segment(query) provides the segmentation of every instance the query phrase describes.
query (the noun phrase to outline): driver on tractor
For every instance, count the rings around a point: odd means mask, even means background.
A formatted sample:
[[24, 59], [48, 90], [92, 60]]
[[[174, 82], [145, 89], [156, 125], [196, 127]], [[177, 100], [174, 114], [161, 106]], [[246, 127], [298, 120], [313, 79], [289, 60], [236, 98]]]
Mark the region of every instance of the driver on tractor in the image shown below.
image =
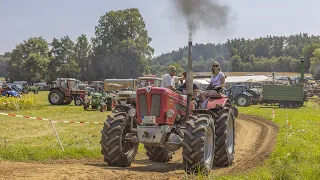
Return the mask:
[[200, 94], [200, 102], [202, 102], [202, 108], [204, 108], [206, 104], [206, 102], [210, 99], [208, 98], [215, 96], [218, 92], [219, 87], [220, 89], [225, 87], [225, 77], [224, 73], [221, 72], [220, 64], [218, 62], [214, 62], [212, 66], [212, 73], [210, 81], [210, 84], [207, 89], [208, 89]]
[[171, 66], [169, 69], [169, 74], [164, 75], [164, 76], [161, 83], [161, 87], [167, 88], [172, 90], [173, 91], [177, 91], [177, 89], [175, 87], [175, 83], [178, 82], [180, 81], [178, 80], [182, 80], [185, 78], [183, 77], [179, 77], [175, 76], [177, 71], [176, 67], [175, 66]]

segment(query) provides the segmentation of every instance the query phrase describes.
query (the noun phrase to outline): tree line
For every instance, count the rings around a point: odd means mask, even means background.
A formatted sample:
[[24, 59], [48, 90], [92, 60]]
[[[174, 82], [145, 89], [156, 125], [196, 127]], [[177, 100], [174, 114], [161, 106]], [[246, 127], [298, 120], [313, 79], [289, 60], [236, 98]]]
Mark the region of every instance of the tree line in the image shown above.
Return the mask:
[[[8, 81], [25, 80], [29, 82], [50, 82], [59, 77], [67, 77], [79, 79], [83, 81], [102, 80], [108, 78], [134, 78], [146, 74], [152, 74], [160, 76], [166, 73], [168, 66], [175, 65], [178, 69], [179, 73], [187, 69], [188, 47], [183, 47], [178, 50], [163, 54], [157, 57], [152, 57], [154, 51], [150, 44], [151, 40], [145, 27], [146, 25], [144, 20], [138, 9], [134, 8], [108, 12], [100, 17], [97, 26], [95, 26], [95, 35], [90, 39], [84, 34], [80, 36], [74, 41], [70, 39], [67, 35], [61, 38], [53, 38], [52, 42], [48, 42], [42, 37], [32, 37], [17, 45], [13, 51], [0, 55], [0, 77], [7, 77]], [[220, 63], [223, 71], [266, 72], [274, 71], [277, 72], [299, 72], [300, 62], [302, 57], [305, 62], [305, 68], [306, 72], [311, 72], [316, 78], [320, 79], [320, 36], [309, 35], [304, 33], [287, 36], [269, 36], [252, 39], [237, 38], [228, 40], [224, 43], [212, 44], [195, 44], [192, 49], [193, 70], [196, 72], [209, 72], [211, 67], [212, 62], [217, 61]]]
[[43, 37], [32, 37], [17, 45], [13, 51], [4, 55], [0, 56], [0, 76], [4, 76], [10, 81], [21, 80], [25, 80], [29, 82], [51, 82], [59, 77], [76, 78], [84, 81], [103, 80], [106, 78], [125, 78], [138, 76], [148, 72], [148, 62], [152, 58], [153, 50], [149, 45], [151, 40], [145, 28], [145, 23], [138, 9], [134, 8], [128, 9], [108, 12], [100, 17], [97, 26], [95, 26], [95, 35], [90, 41], [84, 33], [73, 42], [67, 35], [59, 39], [54, 37], [51, 42], [47, 42]]
[[[300, 68], [300, 60], [303, 59], [305, 63], [305, 68], [306, 72], [310, 72], [317, 77], [320, 76], [320, 36], [309, 35], [305, 33], [298, 34], [287, 36], [269, 36], [252, 39], [248, 39], [240, 38], [230, 39], [225, 43], [211, 44], [213, 43], [203, 44], [195, 44], [192, 49], [193, 70], [197, 72], [209, 72], [213, 61], [218, 61], [222, 67], [223, 71], [236, 72], [299, 72]], [[187, 69], [188, 47], [185, 46], [176, 51], [169, 52], [152, 59], [152, 70], [155, 72], [163, 67], [171, 64], [180, 65], [180, 69]]]

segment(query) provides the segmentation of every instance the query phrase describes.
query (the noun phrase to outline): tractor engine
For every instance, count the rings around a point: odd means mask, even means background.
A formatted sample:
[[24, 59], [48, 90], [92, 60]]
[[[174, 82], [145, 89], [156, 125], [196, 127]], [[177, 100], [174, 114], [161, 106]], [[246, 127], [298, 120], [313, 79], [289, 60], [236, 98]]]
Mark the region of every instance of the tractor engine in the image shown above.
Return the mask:
[[180, 126], [184, 120], [186, 113], [187, 100], [186, 96], [178, 94], [166, 88], [154, 87], [148, 86], [148, 87], [139, 89], [137, 90], [136, 105], [136, 113], [138, 125], [137, 128], [137, 134], [140, 142], [146, 145], [153, 146], [160, 146], [165, 148], [171, 151], [175, 151], [180, 148], [182, 140], [183, 134], [180, 128]]

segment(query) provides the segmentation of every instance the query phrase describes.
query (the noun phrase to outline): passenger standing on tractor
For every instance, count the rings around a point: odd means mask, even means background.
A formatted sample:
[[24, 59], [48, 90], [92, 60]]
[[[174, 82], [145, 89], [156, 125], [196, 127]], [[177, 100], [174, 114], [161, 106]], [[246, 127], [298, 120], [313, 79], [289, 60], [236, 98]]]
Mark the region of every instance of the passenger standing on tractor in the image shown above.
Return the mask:
[[173, 90], [171, 91], [176, 91], [177, 89], [175, 87], [175, 83], [178, 82], [183, 79], [183, 77], [179, 77], [175, 76], [177, 71], [175, 66], [171, 66], [169, 69], [169, 74], [164, 75], [164, 76], [161, 83], [161, 87], [167, 88]]
[[[225, 86], [225, 77], [224, 73], [221, 72], [220, 64], [218, 62], [214, 62], [212, 66], [212, 73], [210, 81], [210, 83], [212, 86], [216, 86], [215, 88], [221, 87], [220, 88], [226, 87]], [[200, 101], [203, 102], [209, 97], [213, 96], [218, 93], [217, 92], [216, 90], [209, 90], [202, 92], [200, 95]]]

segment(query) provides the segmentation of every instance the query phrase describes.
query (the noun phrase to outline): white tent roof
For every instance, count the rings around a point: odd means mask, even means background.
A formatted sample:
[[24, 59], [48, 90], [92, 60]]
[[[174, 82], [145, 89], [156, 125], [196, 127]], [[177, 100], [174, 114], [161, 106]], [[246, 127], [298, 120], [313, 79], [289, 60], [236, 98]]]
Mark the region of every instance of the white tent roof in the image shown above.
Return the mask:
[[[226, 83], [230, 83], [247, 82], [255, 82], [270, 81], [273, 79], [271, 78], [263, 75], [259, 75], [257, 76], [228, 76], [226, 79]], [[210, 80], [210, 78], [202, 78], [198, 79], [194, 79], [194, 82], [197, 83], [205, 84], [209, 84]]]

